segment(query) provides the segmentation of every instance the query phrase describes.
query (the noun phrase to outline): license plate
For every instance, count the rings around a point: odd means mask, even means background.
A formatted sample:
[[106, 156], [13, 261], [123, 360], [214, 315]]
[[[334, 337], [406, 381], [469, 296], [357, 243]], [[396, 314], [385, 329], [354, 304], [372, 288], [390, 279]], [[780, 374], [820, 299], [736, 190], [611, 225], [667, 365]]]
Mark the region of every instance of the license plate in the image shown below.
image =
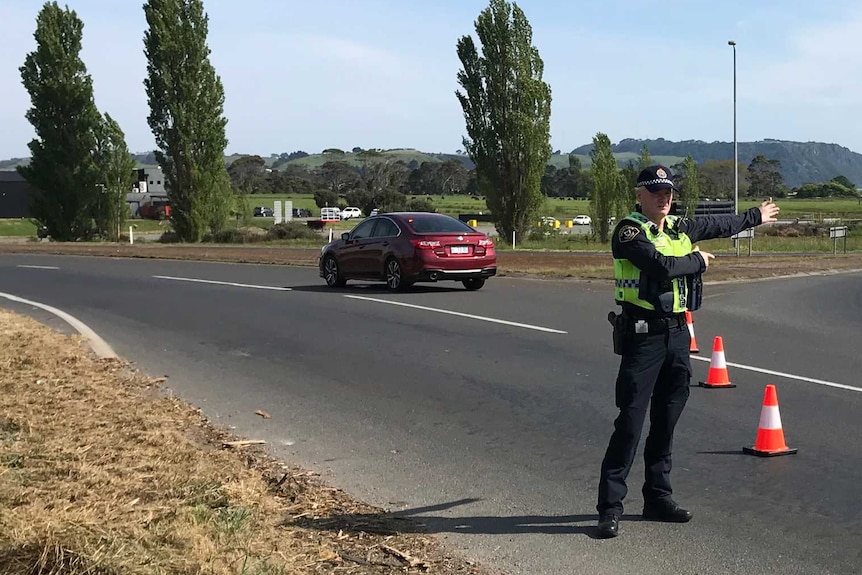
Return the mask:
[[453, 254], [468, 254], [469, 252], [469, 246], [451, 246], [449, 251]]

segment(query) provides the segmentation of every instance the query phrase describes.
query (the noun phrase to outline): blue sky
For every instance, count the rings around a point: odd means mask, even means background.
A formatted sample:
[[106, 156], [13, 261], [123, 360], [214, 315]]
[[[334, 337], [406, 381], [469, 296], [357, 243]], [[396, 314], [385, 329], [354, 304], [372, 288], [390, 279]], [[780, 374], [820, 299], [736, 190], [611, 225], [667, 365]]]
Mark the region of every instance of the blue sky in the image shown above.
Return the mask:
[[[519, 3], [533, 26], [533, 40], [545, 62], [545, 79], [552, 88], [551, 147], [566, 151], [589, 142], [599, 130], [616, 142], [626, 137], [733, 141], [733, 55], [728, 39], [737, 41], [737, 88], [738, 140], [749, 141], [769, 138], [836, 143], [862, 153], [862, 136], [857, 118], [862, 102], [862, 52], [856, 47], [862, 35], [862, 4], [852, 1], [750, 0], [582, 0], [566, 3], [555, 0], [524, 0]], [[474, 21], [488, 0], [316, 0], [312, 2], [287, 0], [204, 0], [210, 19], [211, 59], [226, 88], [228, 153], [268, 154], [304, 150], [312, 154], [328, 147], [415, 148], [431, 152], [452, 152], [461, 147], [465, 122], [455, 93], [460, 63], [454, 50], [458, 37], [474, 33]], [[155, 145], [146, 120], [143, 0], [70, 0], [66, 3], [85, 21], [83, 58], [92, 76], [97, 106], [119, 121], [132, 151], [148, 151]], [[35, 0], [0, 1], [0, 159], [28, 156], [27, 142], [35, 135], [24, 115], [30, 104], [17, 70], [34, 47], [35, 18], [43, 3]]]

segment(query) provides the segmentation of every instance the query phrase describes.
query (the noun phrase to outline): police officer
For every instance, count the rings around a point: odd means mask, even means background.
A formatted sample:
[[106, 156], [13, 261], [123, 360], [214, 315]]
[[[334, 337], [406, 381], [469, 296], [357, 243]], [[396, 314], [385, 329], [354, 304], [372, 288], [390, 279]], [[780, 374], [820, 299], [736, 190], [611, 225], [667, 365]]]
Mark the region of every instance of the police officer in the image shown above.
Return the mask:
[[757, 225], [774, 221], [779, 209], [770, 199], [740, 215], [703, 216], [691, 219], [669, 215], [675, 189], [670, 169], [655, 164], [640, 171], [635, 192], [640, 209], [618, 222], [613, 234], [612, 251], [614, 259], [615, 299], [622, 309], [620, 316], [610, 316], [615, 325], [615, 351], [622, 356], [614, 395], [619, 412], [601, 468], [597, 508], [599, 514], [598, 531], [600, 537], [614, 537], [618, 534], [624, 499], [627, 493], [626, 479], [634, 459], [648, 407], [650, 412], [650, 430], [644, 446], [645, 478], [642, 490], [644, 500], [643, 517], [648, 520], [686, 523], [693, 515], [673, 501], [670, 479], [673, 432], [688, 397], [691, 374], [690, 357], [690, 336], [685, 319], [685, 309], [696, 310], [700, 303], [697, 287], [702, 273], [706, 271], [715, 256], [692, 245], [696, 241], [730, 236]]

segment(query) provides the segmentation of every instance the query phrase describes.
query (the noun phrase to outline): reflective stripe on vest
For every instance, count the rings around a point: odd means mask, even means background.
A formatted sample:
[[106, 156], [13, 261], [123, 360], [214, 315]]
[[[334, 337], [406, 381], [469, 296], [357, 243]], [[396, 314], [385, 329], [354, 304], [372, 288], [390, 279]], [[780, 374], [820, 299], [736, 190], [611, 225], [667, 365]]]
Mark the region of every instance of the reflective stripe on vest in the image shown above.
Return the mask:
[[[653, 303], [639, 298], [640, 279], [643, 272], [627, 259], [614, 259], [615, 293], [615, 299], [617, 303], [629, 303], [648, 310], [655, 310]], [[681, 257], [690, 254], [692, 250], [690, 238], [685, 233], [679, 233], [677, 240], [662, 231], [652, 234], [655, 224], [638, 212], [634, 212], [625, 218], [638, 224], [659, 253], [665, 256]], [[674, 299], [673, 313], [681, 313], [686, 310], [687, 300], [687, 290], [685, 276], [672, 280]], [[665, 221], [665, 227], [675, 227], [679, 217], [668, 215]]]

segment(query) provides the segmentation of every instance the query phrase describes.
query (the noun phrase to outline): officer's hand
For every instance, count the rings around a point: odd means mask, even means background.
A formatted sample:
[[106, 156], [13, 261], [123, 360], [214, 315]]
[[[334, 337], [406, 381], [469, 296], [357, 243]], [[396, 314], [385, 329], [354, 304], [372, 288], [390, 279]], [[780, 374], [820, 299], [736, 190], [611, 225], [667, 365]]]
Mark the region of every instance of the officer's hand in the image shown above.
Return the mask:
[[704, 261], [706, 268], [708, 268], [711, 260], [715, 258], [715, 257], [712, 253], [706, 252], [700, 250], [699, 246], [694, 246], [693, 252], [697, 252], [700, 254]]
[[768, 223], [777, 221], [776, 217], [780, 210], [778, 206], [773, 201], [771, 197], [760, 204], [759, 208], [762, 218], [762, 223]]

